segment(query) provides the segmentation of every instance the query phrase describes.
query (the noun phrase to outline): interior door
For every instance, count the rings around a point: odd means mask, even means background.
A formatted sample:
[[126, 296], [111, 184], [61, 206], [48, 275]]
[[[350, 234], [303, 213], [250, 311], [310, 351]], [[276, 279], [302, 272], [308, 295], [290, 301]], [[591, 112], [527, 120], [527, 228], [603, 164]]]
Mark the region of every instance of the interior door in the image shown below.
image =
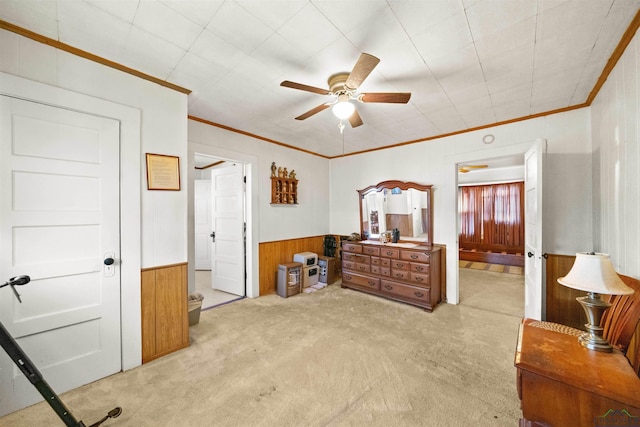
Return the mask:
[[[60, 393], [117, 372], [121, 370], [120, 305], [119, 143], [120, 135], [119, 121], [5, 96], [0, 96], [0, 280], [18, 275], [30, 275], [32, 282], [19, 288], [23, 303], [19, 304], [8, 287], [0, 290], [0, 319], [56, 392]], [[42, 400], [40, 395], [4, 352], [0, 352], [0, 416]], [[104, 263], [109, 257], [116, 261], [110, 265]]]
[[542, 186], [543, 152], [544, 146], [543, 141], [539, 140], [525, 154], [524, 160], [525, 182], [525, 301], [525, 317], [542, 320], [542, 303], [543, 293], [542, 270]]
[[211, 224], [211, 180], [194, 180], [194, 217], [195, 239], [195, 270], [211, 270], [211, 246], [212, 241], [210, 235], [212, 229]]
[[233, 163], [228, 167], [211, 170], [211, 183], [212, 239], [212, 288], [240, 296], [245, 296], [244, 233], [244, 180], [243, 165]]

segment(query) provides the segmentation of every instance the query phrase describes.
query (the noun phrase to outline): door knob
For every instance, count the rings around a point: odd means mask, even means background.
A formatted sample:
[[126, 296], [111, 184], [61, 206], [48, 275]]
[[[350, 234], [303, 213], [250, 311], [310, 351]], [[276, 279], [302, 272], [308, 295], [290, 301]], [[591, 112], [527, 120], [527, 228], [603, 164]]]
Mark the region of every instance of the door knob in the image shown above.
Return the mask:
[[527, 256], [530, 258], [534, 256], [534, 253], [530, 252], [527, 252]]
[[107, 258], [105, 258], [103, 262], [104, 262], [105, 265], [109, 266], [114, 264], [115, 260], [113, 258], [109, 257]]
[[212, 237], [212, 242], [215, 242], [215, 234], [216, 234], [214, 230], [212, 233], [211, 231], [210, 237]]

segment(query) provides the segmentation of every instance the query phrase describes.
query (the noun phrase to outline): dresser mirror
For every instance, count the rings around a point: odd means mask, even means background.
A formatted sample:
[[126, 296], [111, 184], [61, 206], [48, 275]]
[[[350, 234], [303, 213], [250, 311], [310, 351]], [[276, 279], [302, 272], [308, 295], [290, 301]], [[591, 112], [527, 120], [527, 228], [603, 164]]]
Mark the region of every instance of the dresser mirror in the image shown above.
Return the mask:
[[366, 240], [373, 240], [380, 239], [380, 234], [395, 229], [399, 230], [400, 241], [420, 242], [427, 245], [431, 245], [433, 241], [433, 222], [431, 185], [424, 185], [408, 182], [391, 180], [382, 182], [358, 191], [360, 204], [361, 236]]

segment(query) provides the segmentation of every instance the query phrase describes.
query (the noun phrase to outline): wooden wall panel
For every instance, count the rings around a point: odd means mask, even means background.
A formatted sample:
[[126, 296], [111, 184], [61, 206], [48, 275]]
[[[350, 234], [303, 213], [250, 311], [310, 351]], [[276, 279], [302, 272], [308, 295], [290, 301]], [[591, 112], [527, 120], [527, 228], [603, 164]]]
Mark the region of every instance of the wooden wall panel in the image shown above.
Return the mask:
[[187, 263], [143, 269], [141, 273], [142, 359], [144, 363], [185, 347], [189, 346], [189, 334], [187, 296]]
[[546, 262], [546, 320], [580, 329], [585, 330], [586, 317], [582, 308], [576, 300], [576, 297], [585, 296], [585, 292], [572, 289], [559, 284], [557, 279], [566, 275], [572, 267], [576, 256], [548, 254]]
[[[260, 296], [276, 293], [278, 265], [285, 263], [292, 262], [294, 253], [307, 252], [312, 252], [320, 255], [324, 255], [324, 235], [310, 237], [270, 242], [264, 242], [259, 244], [259, 278]], [[336, 235], [337, 241], [339, 245], [339, 239]]]

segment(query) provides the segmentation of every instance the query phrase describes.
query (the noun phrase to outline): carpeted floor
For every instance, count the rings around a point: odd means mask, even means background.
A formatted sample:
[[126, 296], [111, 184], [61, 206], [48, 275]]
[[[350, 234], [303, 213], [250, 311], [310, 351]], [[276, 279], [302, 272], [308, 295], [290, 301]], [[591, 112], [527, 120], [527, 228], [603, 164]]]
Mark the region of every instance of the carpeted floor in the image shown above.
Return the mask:
[[[522, 286], [522, 276], [467, 269], [461, 272], [461, 305], [441, 304], [431, 313], [409, 306], [333, 285], [312, 294], [302, 294], [286, 299], [271, 295], [255, 299], [246, 299], [203, 312], [199, 324], [190, 328], [192, 341], [190, 347], [129, 371], [112, 376], [64, 394], [62, 398], [76, 416], [88, 425], [116, 405], [123, 406], [123, 414], [103, 426], [362, 426], [515, 426], [521, 414], [516, 388], [516, 372], [513, 363], [523, 296], [514, 291]], [[0, 419], [0, 426], [62, 426], [48, 405], [41, 403]], [[502, 293], [501, 288], [514, 290]]]

